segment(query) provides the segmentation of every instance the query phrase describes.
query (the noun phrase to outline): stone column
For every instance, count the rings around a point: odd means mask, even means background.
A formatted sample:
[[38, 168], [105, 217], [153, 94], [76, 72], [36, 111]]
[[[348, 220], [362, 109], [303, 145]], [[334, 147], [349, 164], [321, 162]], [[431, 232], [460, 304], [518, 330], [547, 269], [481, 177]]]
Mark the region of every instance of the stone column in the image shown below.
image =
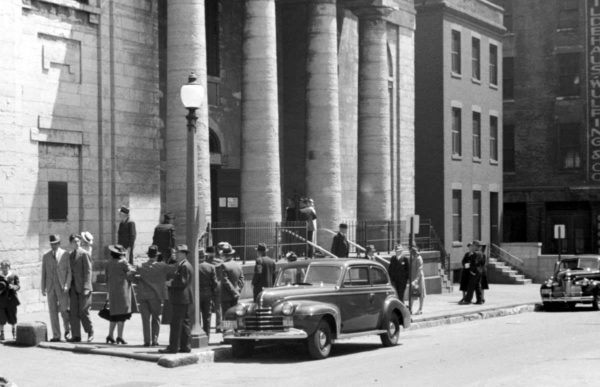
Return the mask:
[[[181, 103], [180, 89], [183, 84], [187, 83], [189, 74], [195, 72], [200, 83], [206, 87], [207, 80], [206, 75], [205, 9], [204, 0], [180, 0], [168, 2], [167, 9], [167, 119], [166, 125], [167, 191], [167, 206], [164, 210], [173, 212], [176, 217], [177, 243], [185, 243], [186, 207], [186, 162], [187, 137], [186, 118], [187, 111]], [[196, 111], [198, 117], [197, 126], [196, 144], [198, 152], [198, 190], [199, 200], [203, 200], [204, 216], [210, 218], [211, 201], [210, 192], [210, 171], [208, 106], [205, 102], [202, 107]]]
[[243, 221], [282, 221], [281, 203], [278, 98], [277, 57], [275, 0], [246, 0], [243, 46], [242, 117], [241, 216]]
[[[307, 137], [306, 178], [307, 194], [315, 200], [315, 205], [318, 212], [318, 229], [327, 228], [335, 230], [342, 217], [339, 125], [338, 64], [337, 35], [337, 13], [336, 0], [310, 0], [308, 4], [308, 21], [307, 82], [306, 96], [307, 110]], [[330, 246], [327, 242], [331, 237], [326, 233], [320, 233], [318, 239], [326, 249]]]
[[360, 43], [359, 54], [359, 118], [358, 141], [358, 205], [357, 214], [359, 220], [391, 220], [391, 199], [390, 132], [389, 123], [390, 107], [388, 89], [387, 32], [386, 22], [382, 17], [386, 10], [372, 7], [359, 10], [359, 39]]

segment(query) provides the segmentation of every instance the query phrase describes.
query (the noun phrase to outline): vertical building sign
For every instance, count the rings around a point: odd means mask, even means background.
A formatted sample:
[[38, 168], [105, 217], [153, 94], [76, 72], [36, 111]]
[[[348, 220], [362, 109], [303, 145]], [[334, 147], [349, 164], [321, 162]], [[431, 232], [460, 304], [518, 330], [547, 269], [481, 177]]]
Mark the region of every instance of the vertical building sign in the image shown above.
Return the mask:
[[600, 0], [586, 0], [587, 42], [586, 55], [587, 53], [587, 79], [588, 87], [587, 91], [588, 105], [588, 129], [589, 179], [590, 182], [600, 183]]

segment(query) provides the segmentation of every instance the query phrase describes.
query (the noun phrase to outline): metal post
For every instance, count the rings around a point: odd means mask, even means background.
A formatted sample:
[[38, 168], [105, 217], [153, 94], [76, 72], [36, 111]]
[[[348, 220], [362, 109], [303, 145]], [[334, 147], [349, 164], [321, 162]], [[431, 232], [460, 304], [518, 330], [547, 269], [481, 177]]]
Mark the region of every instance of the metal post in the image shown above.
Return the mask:
[[412, 280], [413, 282], [412, 275], [412, 266], [414, 251], [413, 252], [414, 236], [414, 224], [412, 216], [409, 220], [410, 221], [409, 242], [409, 263], [408, 267], [409, 275], [409, 304], [408, 308], [410, 313], [412, 313]]
[[279, 222], [276, 222], [275, 225], [275, 261], [278, 261], [279, 259]]
[[242, 223], [243, 231], [243, 236], [244, 234], [243, 241], [243, 264], [247, 263], [246, 262], [246, 245], [247, 231], [246, 222], [244, 222]]

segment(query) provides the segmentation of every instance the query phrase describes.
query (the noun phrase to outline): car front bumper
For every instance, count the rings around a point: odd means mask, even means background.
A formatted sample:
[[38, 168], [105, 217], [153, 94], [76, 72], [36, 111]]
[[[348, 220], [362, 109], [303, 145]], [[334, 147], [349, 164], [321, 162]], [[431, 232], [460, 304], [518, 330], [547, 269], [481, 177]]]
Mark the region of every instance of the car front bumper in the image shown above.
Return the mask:
[[541, 297], [543, 302], [563, 302], [565, 303], [570, 302], [589, 303], [593, 302], [593, 295], [576, 295], [571, 296], [567, 295], [559, 296], [554, 296], [553, 294], [543, 293], [542, 292]]
[[309, 335], [303, 330], [291, 328], [282, 331], [259, 331], [237, 330], [224, 331], [223, 337], [225, 341], [232, 340], [299, 340], [306, 339]]

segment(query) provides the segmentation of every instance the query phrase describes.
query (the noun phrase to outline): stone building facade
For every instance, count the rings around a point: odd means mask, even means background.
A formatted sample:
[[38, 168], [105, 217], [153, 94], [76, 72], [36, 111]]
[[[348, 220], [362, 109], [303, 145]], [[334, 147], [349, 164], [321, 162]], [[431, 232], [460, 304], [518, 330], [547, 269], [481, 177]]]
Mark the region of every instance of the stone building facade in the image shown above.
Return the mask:
[[481, 240], [483, 244], [498, 243], [502, 197], [502, 108], [501, 61], [503, 29], [502, 8], [483, 0], [442, 0], [426, 1], [414, 1], [417, 10], [416, 51], [416, 162], [416, 208], [421, 217], [430, 218], [451, 259], [451, 268], [456, 269], [461, 267], [460, 261], [470, 241]]
[[207, 103], [198, 112], [198, 186], [207, 221], [281, 221], [284, 198], [308, 195], [315, 199], [322, 225], [331, 227], [341, 220], [368, 219], [399, 220], [414, 212], [414, 8], [412, 0], [185, 0], [5, 0], [0, 8], [0, 51], [4, 58], [0, 65], [0, 216], [0, 259], [10, 259], [23, 279], [22, 299], [27, 310], [44, 308], [39, 289], [40, 256], [48, 247], [48, 233], [60, 233], [65, 246], [70, 232], [90, 231], [96, 239], [93, 257], [97, 271], [101, 269], [107, 246], [115, 241], [120, 205], [129, 206], [138, 231], [136, 254], [141, 254], [151, 241], [152, 231], [164, 211], [175, 212], [179, 243], [185, 241], [186, 112], [179, 100], [179, 89], [193, 70], [207, 90]]

